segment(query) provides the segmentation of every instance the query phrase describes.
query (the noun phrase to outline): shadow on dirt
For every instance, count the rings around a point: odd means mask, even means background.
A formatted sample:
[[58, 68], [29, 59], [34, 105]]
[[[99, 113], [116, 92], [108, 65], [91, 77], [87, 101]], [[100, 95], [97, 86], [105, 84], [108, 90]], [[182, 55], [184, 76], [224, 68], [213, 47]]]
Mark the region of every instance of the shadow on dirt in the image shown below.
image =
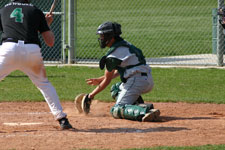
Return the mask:
[[191, 129], [180, 127], [156, 127], [152, 128], [143, 129], [131, 128], [117, 128], [113, 129], [109, 128], [93, 129], [85, 130], [78, 130], [75, 132], [86, 132], [103, 133], [138, 133], [155, 132], [166, 132], [164, 131], [170, 132], [174, 132], [184, 130], [189, 130]]
[[210, 117], [180, 117], [166, 116], [160, 116], [160, 121], [157, 122], [166, 122], [176, 120], [199, 120], [212, 119], [216, 119], [218, 118]]

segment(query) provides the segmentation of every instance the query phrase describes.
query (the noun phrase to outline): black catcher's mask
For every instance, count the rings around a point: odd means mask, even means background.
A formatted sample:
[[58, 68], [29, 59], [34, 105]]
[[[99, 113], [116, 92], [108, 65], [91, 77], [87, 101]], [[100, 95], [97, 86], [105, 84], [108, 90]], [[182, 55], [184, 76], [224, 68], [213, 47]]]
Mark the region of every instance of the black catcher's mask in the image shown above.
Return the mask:
[[103, 38], [98, 38], [99, 43], [101, 48], [105, 48], [107, 44], [111, 41], [112, 38], [120, 35], [121, 33], [122, 35], [121, 29], [121, 25], [115, 22], [106, 22], [102, 24], [97, 28], [97, 33], [95, 34], [103, 35]]

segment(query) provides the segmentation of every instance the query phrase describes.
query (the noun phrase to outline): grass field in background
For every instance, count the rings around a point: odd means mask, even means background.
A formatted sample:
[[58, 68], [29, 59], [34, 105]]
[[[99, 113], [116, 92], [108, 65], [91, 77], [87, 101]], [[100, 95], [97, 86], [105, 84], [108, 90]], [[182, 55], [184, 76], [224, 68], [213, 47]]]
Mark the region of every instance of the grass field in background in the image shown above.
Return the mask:
[[97, 40], [96, 32], [98, 25], [106, 21], [118, 21], [122, 26], [122, 37], [142, 49], [146, 57], [152, 57], [169, 56], [194, 54], [212, 53], [212, 9], [217, 7], [217, 0], [190, 0], [186, 1], [182, 0], [162, 1], [156, 0], [140, 0], [136, 1], [124, 0], [123, 1], [117, 0], [109, 0], [105, 1], [99, 0], [91, 1], [87, 0], [77, 1], [77, 50], [78, 58], [82, 57], [91, 58], [100, 58], [106, 50], [100, 50]]
[[[152, 73], [154, 80], [155, 86], [152, 92], [151, 92], [142, 96], [146, 101], [159, 102], [178, 102], [203, 103], [225, 103], [224, 99], [225, 95], [225, 77], [224, 79], [225, 70], [215, 69], [188, 69], [176, 68], [170, 69], [152, 68]], [[88, 93], [92, 91], [96, 86], [90, 86], [86, 84], [85, 79], [101, 76], [104, 72], [98, 68], [84, 67], [46, 67], [48, 78], [55, 88], [59, 96], [61, 101], [73, 101], [76, 95], [80, 93]], [[0, 101], [43, 101], [44, 99], [39, 91], [26, 76], [21, 72], [17, 71], [12, 73], [0, 83]], [[103, 92], [99, 94], [94, 98], [104, 101], [113, 101], [110, 95], [110, 88], [113, 83], [119, 82], [119, 78], [113, 80], [111, 84]]]

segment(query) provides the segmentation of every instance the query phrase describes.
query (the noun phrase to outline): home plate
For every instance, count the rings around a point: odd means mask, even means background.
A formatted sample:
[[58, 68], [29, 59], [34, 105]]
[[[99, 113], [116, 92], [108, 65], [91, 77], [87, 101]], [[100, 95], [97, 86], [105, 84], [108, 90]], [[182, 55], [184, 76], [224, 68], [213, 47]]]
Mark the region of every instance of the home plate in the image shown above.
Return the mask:
[[34, 122], [30, 123], [3, 123], [3, 125], [12, 126], [24, 126], [37, 125], [44, 124], [41, 122]]

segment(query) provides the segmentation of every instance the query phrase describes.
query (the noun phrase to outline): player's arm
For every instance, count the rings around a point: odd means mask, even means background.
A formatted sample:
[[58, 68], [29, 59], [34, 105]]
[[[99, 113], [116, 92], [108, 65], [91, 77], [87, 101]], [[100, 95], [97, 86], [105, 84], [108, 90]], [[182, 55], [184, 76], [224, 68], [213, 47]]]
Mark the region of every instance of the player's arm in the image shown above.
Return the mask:
[[53, 21], [53, 14], [46, 14], [45, 17], [46, 21], [48, 25], [49, 27]]
[[[47, 46], [48, 45], [50, 47], [54, 46], [55, 38], [53, 32], [50, 30], [46, 31], [41, 33], [41, 34]], [[47, 14], [45, 17], [46, 21], [48, 25], [49, 27], [53, 21], [53, 15], [51, 14]]]
[[46, 16], [39, 10], [37, 10], [37, 13], [39, 13], [40, 19], [40, 24], [38, 30], [41, 34], [46, 45], [50, 47], [54, 46], [55, 38], [54, 34], [50, 29], [49, 27], [53, 21], [53, 15], [49, 14], [46, 15]]
[[46, 32], [42, 32], [41, 34], [47, 46], [52, 47], [54, 46], [55, 39], [54, 35], [52, 31], [44, 31]]
[[[91, 78], [86, 80], [86, 83], [90, 85], [98, 85], [105, 79], [105, 75], [102, 76], [97, 78]], [[112, 74], [112, 79], [113, 79], [119, 76], [119, 74], [117, 70], [115, 70], [113, 76]]]
[[95, 95], [99, 93], [107, 87], [110, 83], [114, 76], [115, 69], [114, 71], [113, 69], [110, 73], [106, 68], [105, 72], [104, 77], [100, 84], [90, 93], [89, 94], [89, 98], [93, 99]]

